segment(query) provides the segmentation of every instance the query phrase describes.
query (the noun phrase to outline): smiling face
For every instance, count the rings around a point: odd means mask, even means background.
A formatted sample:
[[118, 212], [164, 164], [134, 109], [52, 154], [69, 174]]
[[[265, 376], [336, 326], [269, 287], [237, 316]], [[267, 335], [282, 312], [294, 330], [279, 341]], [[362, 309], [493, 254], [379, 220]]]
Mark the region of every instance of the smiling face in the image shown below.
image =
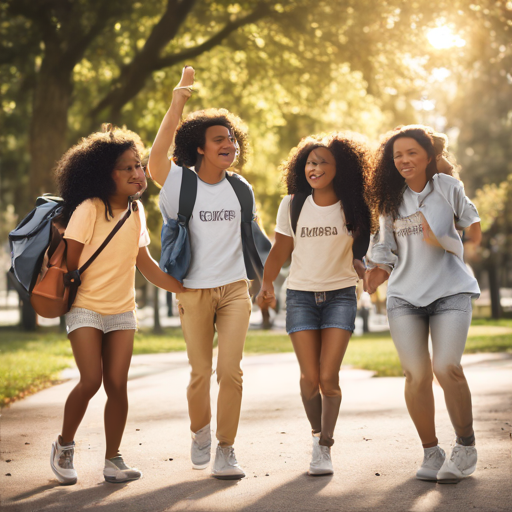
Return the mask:
[[393, 145], [393, 157], [395, 166], [400, 174], [406, 181], [406, 183], [427, 181], [426, 174], [427, 167], [431, 160], [426, 151], [414, 138], [408, 137], [401, 137], [396, 139]]
[[116, 196], [126, 198], [134, 195], [136, 200], [142, 195], [147, 185], [145, 174], [138, 155], [133, 149], [128, 149], [120, 156], [116, 163], [114, 171], [112, 173], [112, 178], [116, 185]]
[[322, 147], [318, 147], [311, 151], [308, 157], [305, 168], [305, 176], [310, 186], [314, 189], [318, 189], [333, 188], [333, 180], [336, 174], [336, 162], [334, 156], [329, 149]]
[[201, 165], [205, 164], [209, 167], [214, 167], [224, 170], [229, 168], [233, 163], [235, 159], [237, 150], [236, 140], [231, 132], [227, 127], [220, 125], [208, 127], [205, 133], [205, 143], [204, 148], [197, 148], [198, 153], [202, 155], [203, 161]]

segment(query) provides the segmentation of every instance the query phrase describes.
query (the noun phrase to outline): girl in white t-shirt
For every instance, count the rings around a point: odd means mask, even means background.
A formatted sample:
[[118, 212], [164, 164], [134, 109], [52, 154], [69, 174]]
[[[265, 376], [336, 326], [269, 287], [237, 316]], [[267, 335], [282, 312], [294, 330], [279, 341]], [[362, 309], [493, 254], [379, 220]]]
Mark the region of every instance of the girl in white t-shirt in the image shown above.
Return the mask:
[[[292, 151], [284, 167], [289, 195], [283, 199], [278, 211], [274, 244], [265, 265], [262, 287], [258, 297], [260, 303], [272, 304], [275, 300], [273, 284], [282, 266], [291, 254], [292, 260], [288, 282], [286, 323], [301, 370], [300, 386], [303, 403], [312, 428], [313, 440], [313, 451], [309, 474], [314, 475], [333, 474], [330, 451], [334, 441], [333, 436], [341, 402], [341, 391], [339, 385], [339, 371], [354, 325], [357, 306], [355, 286], [364, 273], [363, 258], [368, 247], [370, 227], [370, 213], [364, 198], [364, 186], [368, 163], [364, 146], [354, 134], [334, 133], [333, 134], [307, 137]], [[304, 201], [297, 218], [296, 201]]]
[[161, 270], [148, 252], [149, 238], [142, 204], [138, 199], [146, 187], [146, 179], [139, 155], [144, 149], [140, 137], [127, 129], [114, 129], [108, 124], [103, 133], [93, 133], [68, 150], [58, 163], [56, 172], [60, 193], [64, 201], [60, 222], [66, 226], [67, 262], [68, 272], [75, 272], [92, 256], [127, 212], [132, 211], [108, 244], [80, 277], [81, 283], [71, 309], [66, 315], [66, 327], [76, 363], [80, 374], [80, 380], [69, 395], [65, 405], [62, 430], [51, 450], [51, 467], [60, 483], [67, 485], [75, 484], [78, 476], [73, 463], [76, 432], [87, 409], [89, 401], [103, 384], [107, 397], [104, 416], [106, 443], [104, 477], [107, 482], [118, 483], [141, 478], [141, 471], [127, 466], [118, 451], [126, 423], [128, 408], [127, 383], [136, 327], [134, 278], [136, 266], [153, 284], [172, 292], [184, 291], [182, 284]]

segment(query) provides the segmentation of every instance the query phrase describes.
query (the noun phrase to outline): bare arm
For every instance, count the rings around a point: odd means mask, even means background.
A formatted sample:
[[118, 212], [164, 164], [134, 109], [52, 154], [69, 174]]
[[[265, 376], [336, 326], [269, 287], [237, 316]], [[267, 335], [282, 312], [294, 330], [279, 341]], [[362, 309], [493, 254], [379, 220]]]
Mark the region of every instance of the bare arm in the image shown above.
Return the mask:
[[141, 247], [139, 250], [136, 262], [137, 267], [147, 280], [154, 284], [154, 285], [173, 293], [180, 293], [186, 291], [182, 284], [178, 280], [162, 271], [150, 254], [147, 247]]
[[71, 272], [77, 270], [79, 266], [79, 262], [84, 246], [84, 244], [72, 239], [66, 239], [67, 248], [66, 255], [66, 263], [68, 271]]
[[482, 238], [481, 226], [480, 221], [472, 224], [467, 228], [465, 230], [465, 242], [472, 244], [476, 247], [480, 245]]
[[273, 245], [265, 264], [262, 286], [257, 298], [258, 304], [268, 304], [272, 306], [275, 302], [275, 296], [273, 284], [279, 273], [283, 265], [290, 256], [293, 250], [294, 246], [293, 238], [276, 232], [274, 245]]
[[[164, 117], [152, 147], [148, 163], [149, 172], [153, 180], [161, 186], [164, 184], [170, 169], [171, 165], [168, 155], [169, 150], [174, 141], [175, 133], [180, 121], [186, 101], [191, 97], [191, 92], [186, 89], [175, 89], [173, 92], [173, 98], [169, 109]], [[194, 69], [188, 66], [183, 69], [182, 77], [177, 87], [181, 87], [192, 86], [194, 82]]]

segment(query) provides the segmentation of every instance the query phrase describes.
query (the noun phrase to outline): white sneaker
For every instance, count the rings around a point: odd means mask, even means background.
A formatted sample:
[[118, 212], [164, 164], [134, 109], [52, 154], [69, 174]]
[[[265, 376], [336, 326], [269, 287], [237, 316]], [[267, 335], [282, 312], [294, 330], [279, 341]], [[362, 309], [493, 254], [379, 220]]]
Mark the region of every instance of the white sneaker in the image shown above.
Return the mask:
[[245, 473], [238, 463], [236, 459], [233, 446], [227, 446], [223, 447], [219, 444], [217, 447], [215, 459], [212, 471], [212, 476], [218, 479], [231, 480], [237, 480], [245, 477]]
[[437, 445], [433, 447], [424, 449], [424, 458], [421, 466], [416, 473], [416, 478], [421, 480], [432, 481], [437, 481], [437, 475], [445, 460], [446, 455], [443, 449]]
[[142, 472], [135, 468], [128, 467], [121, 456], [117, 456], [110, 459], [105, 459], [105, 466], [103, 472], [105, 480], [110, 483], [120, 483], [138, 479], [142, 477]]
[[333, 474], [333, 468], [330, 451], [331, 451], [330, 447], [321, 445], [319, 444], [320, 438], [319, 436], [313, 435], [313, 445], [312, 458], [309, 469], [308, 474], [313, 476], [328, 475]]
[[191, 450], [192, 469], [200, 470], [204, 469], [209, 465], [211, 456], [211, 435], [210, 424], [209, 424], [195, 433], [191, 432], [192, 439]]
[[59, 482], [65, 485], [74, 485], [77, 481], [77, 473], [73, 465], [73, 460], [75, 444], [74, 441], [71, 445], [61, 446], [58, 438], [52, 445], [50, 463], [51, 463], [51, 467]]
[[477, 449], [473, 446], [464, 446], [459, 444], [455, 444], [449, 460], [447, 459], [439, 471], [437, 477], [438, 483], [458, 483], [459, 480], [470, 475], [475, 471], [477, 462]]

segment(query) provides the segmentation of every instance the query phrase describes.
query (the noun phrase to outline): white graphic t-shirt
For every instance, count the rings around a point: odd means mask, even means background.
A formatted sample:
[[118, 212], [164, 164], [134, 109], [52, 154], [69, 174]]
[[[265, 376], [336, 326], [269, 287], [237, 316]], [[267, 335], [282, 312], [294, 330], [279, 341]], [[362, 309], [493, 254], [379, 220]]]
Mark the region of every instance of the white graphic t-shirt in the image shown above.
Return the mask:
[[[218, 287], [247, 278], [243, 255], [241, 235], [241, 208], [240, 203], [230, 183], [225, 179], [215, 184], [208, 184], [198, 179], [197, 195], [195, 204], [189, 224], [192, 259], [189, 271], [183, 283], [185, 287], [193, 289], [202, 289]], [[160, 207], [164, 220], [177, 218], [182, 177], [182, 168], [173, 163], [167, 178], [160, 193]]]
[[295, 237], [291, 227], [290, 216], [290, 207], [291, 195], [283, 198], [278, 211], [275, 231], [286, 236], [294, 237], [294, 247], [290, 272], [288, 279], [288, 288], [294, 290], [318, 292], [335, 290], [355, 286], [359, 280], [353, 265], [353, 255], [352, 251], [353, 239], [346, 226], [341, 202], [325, 207], [318, 206], [314, 201], [312, 195], [308, 196], [303, 206], [299, 217]]

